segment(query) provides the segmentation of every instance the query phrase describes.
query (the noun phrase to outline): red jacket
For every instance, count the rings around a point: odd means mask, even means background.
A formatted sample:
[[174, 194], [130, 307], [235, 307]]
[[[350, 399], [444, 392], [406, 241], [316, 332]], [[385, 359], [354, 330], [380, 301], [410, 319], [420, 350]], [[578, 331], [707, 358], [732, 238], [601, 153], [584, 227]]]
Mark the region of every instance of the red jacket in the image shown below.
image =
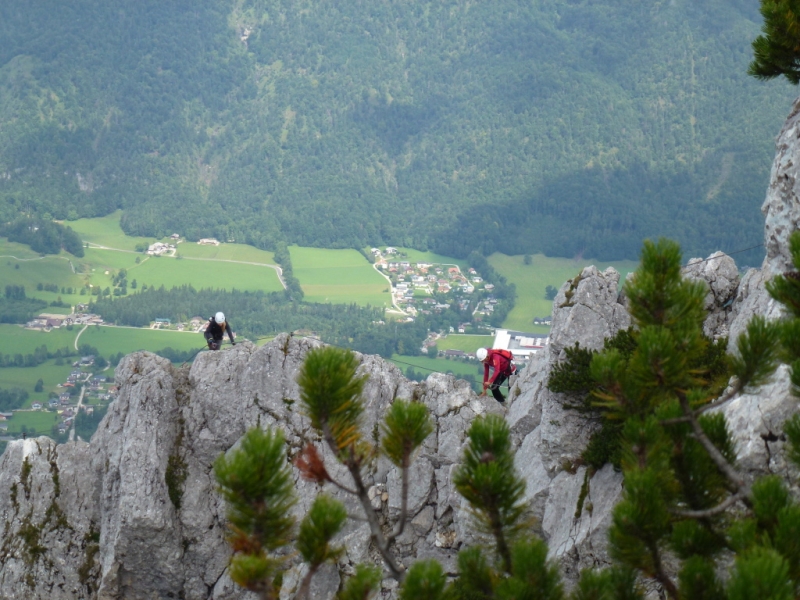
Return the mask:
[[[484, 362], [484, 371], [483, 384], [486, 385], [488, 383], [492, 384], [501, 376], [508, 377], [512, 374], [511, 353], [506, 350], [500, 350], [488, 349], [486, 358]], [[491, 380], [489, 378], [489, 372], [491, 366], [494, 370]]]

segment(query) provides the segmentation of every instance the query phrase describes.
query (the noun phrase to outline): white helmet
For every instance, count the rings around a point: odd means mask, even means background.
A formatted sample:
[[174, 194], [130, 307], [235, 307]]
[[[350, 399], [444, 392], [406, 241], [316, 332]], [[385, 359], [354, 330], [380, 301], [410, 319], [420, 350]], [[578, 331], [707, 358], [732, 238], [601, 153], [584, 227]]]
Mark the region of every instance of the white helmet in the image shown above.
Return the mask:
[[223, 312], [217, 312], [214, 318], [217, 324], [221, 324], [225, 322], [225, 316]]
[[477, 359], [482, 362], [486, 359], [487, 355], [488, 354], [487, 349], [482, 347], [482, 348], [477, 349], [476, 354]]

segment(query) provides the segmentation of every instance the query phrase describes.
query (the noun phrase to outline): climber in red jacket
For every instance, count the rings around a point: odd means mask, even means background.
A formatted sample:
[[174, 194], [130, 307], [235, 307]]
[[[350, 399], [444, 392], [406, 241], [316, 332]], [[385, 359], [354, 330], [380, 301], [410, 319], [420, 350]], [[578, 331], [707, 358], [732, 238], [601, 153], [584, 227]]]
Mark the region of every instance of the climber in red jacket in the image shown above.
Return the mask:
[[[505, 401], [505, 397], [500, 393], [500, 386], [514, 373], [516, 368], [513, 362], [513, 354], [507, 350], [499, 350], [483, 348], [479, 348], [476, 352], [476, 357], [484, 364], [483, 391], [482, 396], [486, 393], [487, 388], [491, 389], [492, 394], [497, 401], [501, 403]], [[493, 371], [491, 379], [489, 377], [490, 367]]]

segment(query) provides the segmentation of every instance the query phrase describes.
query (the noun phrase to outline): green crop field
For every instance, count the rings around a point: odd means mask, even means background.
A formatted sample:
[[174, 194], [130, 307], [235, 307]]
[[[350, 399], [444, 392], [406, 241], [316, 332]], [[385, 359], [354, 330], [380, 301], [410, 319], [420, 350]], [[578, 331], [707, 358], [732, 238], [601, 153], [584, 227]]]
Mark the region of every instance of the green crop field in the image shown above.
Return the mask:
[[305, 300], [309, 302], [336, 303], [354, 303], [364, 306], [368, 304], [372, 306], [385, 307], [391, 306], [391, 299], [389, 291], [390, 284], [383, 276], [376, 272], [370, 263], [356, 250], [335, 250], [290, 246], [290, 251], [294, 275], [300, 282], [305, 295]]
[[477, 348], [482, 347], [492, 347], [494, 336], [490, 335], [476, 335], [454, 334], [450, 334], [437, 340], [437, 346], [438, 350], [460, 350], [465, 352], [474, 353]]
[[98, 349], [101, 355], [105, 357], [121, 352], [126, 354], [140, 350], [147, 350], [155, 352], [167, 347], [183, 351], [205, 347], [203, 335], [199, 333], [119, 327], [99, 326], [91, 326], [80, 336], [79, 344], [88, 344]]
[[[26, 329], [20, 325], [0, 324], [0, 336], [5, 342], [0, 350], [0, 354], [28, 354], [33, 353], [35, 349], [43, 345], [47, 346], [48, 350], [52, 352], [63, 347], [74, 349], [74, 340], [81, 327], [75, 326], [71, 331], [63, 327], [46, 332], [37, 330]], [[0, 371], [0, 379], [2, 379], [2, 371]]]
[[545, 289], [549, 284], [558, 289], [568, 279], [574, 278], [586, 266], [593, 264], [601, 271], [611, 266], [621, 273], [621, 283], [628, 273], [636, 269], [639, 264], [635, 261], [600, 262], [588, 260], [579, 261], [563, 258], [552, 258], [539, 254], [531, 256], [531, 265], [525, 265], [523, 256], [511, 256], [495, 253], [489, 257], [489, 263], [511, 283], [516, 284], [517, 296], [515, 308], [510, 312], [503, 325], [508, 328], [533, 333], [546, 332], [548, 327], [534, 327], [532, 318], [550, 316], [552, 312], [552, 301], [545, 299]]

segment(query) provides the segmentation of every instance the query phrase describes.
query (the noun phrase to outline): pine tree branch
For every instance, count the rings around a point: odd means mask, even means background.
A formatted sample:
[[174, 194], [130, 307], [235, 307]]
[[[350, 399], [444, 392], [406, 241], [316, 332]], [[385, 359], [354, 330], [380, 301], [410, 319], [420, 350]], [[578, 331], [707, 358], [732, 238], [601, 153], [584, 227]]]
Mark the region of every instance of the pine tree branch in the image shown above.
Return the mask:
[[662, 586], [667, 593], [669, 597], [675, 600], [679, 598], [678, 588], [664, 570], [659, 552], [657, 546], [648, 544], [653, 559], [654, 573], [654, 577]]
[[348, 455], [343, 456], [336, 443], [328, 424], [324, 422], [322, 429], [324, 439], [334, 453], [348, 469], [355, 485], [354, 495], [358, 498], [366, 517], [375, 546], [384, 560], [393, 578], [398, 582], [402, 582], [406, 571], [400, 566], [389, 548], [390, 541], [384, 536], [382, 528], [368, 495], [367, 489], [362, 478], [360, 464], [355, 456], [354, 449], [350, 446]]
[[304, 600], [309, 598], [309, 594], [311, 581], [313, 577], [316, 573], [320, 565], [310, 565], [309, 570], [303, 580], [296, 596], [295, 595], [295, 600]]
[[357, 496], [367, 517], [367, 519], [375, 545], [383, 558], [393, 578], [398, 582], [402, 582], [405, 574], [405, 570], [397, 564], [396, 559], [389, 549], [389, 541], [384, 535], [375, 511], [372, 506], [366, 487], [361, 476], [360, 467], [354, 457], [352, 449], [350, 455], [346, 463], [356, 486]]
[[357, 495], [357, 494], [356, 490], [354, 490], [342, 484], [335, 480], [336, 479], [331, 478], [330, 481], [332, 483], [337, 487], [342, 490], [352, 495]]
[[397, 528], [393, 533], [388, 536], [387, 541], [391, 542], [401, 535], [402, 535], [407, 521], [408, 487], [409, 454], [404, 455], [403, 465], [401, 471], [401, 496], [401, 513], [399, 519]]
[[713, 462], [728, 481], [730, 490], [735, 494], [739, 493], [743, 502], [749, 506], [751, 505], [750, 496], [750, 491], [739, 473], [728, 461], [711, 441], [705, 433], [690, 406], [688, 399], [685, 394], [679, 392], [678, 396], [680, 404], [693, 430], [694, 437], [704, 448]]
[[676, 424], [689, 423], [691, 418], [696, 418], [710, 410], [722, 406], [742, 391], [743, 388], [737, 379], [731, 388], [721, 396], [715, 400], [692, 411], [692, 417], [686, 416], [663, 420], [659, 423], [663, 426], [676, 425]]
[[700, 510], [691, 510], [669, 509], [670, 513], [676, 516], [697, 519], [702, 519], [714, 516], [723, 512], [729, 508], [738, 501], [742, 499], [741, 491], [730, 496], [725, 500], [716, 506], [708, 509]]

